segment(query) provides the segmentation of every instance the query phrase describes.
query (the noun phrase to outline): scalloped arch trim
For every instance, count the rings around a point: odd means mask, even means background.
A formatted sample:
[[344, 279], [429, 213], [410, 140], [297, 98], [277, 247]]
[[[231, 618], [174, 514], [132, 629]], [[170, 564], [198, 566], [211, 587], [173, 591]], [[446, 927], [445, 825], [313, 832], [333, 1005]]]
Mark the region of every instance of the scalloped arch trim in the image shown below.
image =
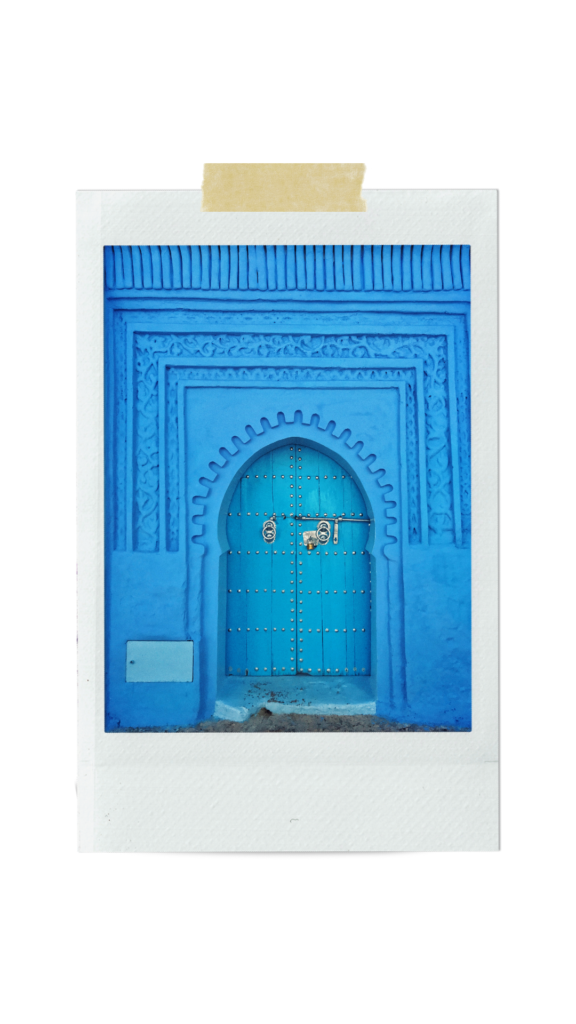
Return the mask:
[[[386, 468], [378, 463], [378, 456], [368, 450], [364, 455], [365, 443], [359, 440], [351, 444], [352, 431], [346, 427], [337, 435], [335, 420], [330, 420], [324, 428], [320, 424], [320, 416], [313, 413], [308, 424], [304, 422], [302, 410], [295, 410], [291, 420], [281, 410], [277, 414], [277, 423], [272, 423], [265, 417], [260, 418], [258, 431], [250, 423], [244, 428], [247, 435], [247, 441], [236, 435], [231, 437], [231, 446], [236, 450], [220, 447], [218, 454], [222, 462], [210, 461], [207, 466], [212, 476], [201, 476], [197, 484], [207, 492], [194, 494], [192, 498], [193, 505], [203, 506], [192, 518], [194, 529], [191, 535], [192, 542], [203, 546], [207, 545], [205, 518], [208, 513], [215, 514], [210, 507], [214, 485], [226, 476], [226, 494], [218, 498], [221, 506], [227, 504], [234, 486], [248, 465], [261, 454], [262, 449], [283, 443], [292, 437], [298, 439], [298, 428], [306, 432], [301, 438], [302, 442], [311, 443], [328, 441], [326, 448], [332, 455], [343, 460], [350, 468], [377, 516], [377, 503], [371, 499], [371, 490], [376, 498], [380, 498], [384, 505], [384, 534], [383, 547], [398, 544], [398, 528], [394, 534], [388, 531], [398, 524], [398, 517], [389, 514], [391, 510], [397, 507], [397, 502], [389, 496], [394, 487], [386, 479]], [[276, 438], [273, 432], [280, 427], [287, 437]], [[377, 486], [380, 490], [380, 494], [374, 490]], [[255, 448], [254, 442], [259, 442]]]

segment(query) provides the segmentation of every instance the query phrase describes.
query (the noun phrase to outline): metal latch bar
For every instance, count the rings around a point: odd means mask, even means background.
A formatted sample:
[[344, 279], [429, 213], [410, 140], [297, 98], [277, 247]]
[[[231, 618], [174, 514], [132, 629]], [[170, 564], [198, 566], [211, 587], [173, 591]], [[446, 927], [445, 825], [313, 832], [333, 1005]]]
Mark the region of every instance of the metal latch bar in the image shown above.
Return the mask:
[[294, 514], [292, 518], [305, 521], [308, 520], [327, 520], [337, 522], [367, 523], [372, 522], [372, 519], [368, 517], [359, 517], [358, 519], [344, 516], [330, 516], [312, 515]]

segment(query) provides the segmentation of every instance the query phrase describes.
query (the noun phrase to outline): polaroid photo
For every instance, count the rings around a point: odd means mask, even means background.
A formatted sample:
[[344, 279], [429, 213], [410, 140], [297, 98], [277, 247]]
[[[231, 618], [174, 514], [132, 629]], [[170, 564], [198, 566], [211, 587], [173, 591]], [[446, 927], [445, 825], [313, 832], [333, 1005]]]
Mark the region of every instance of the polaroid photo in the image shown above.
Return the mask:
[[497, 295], [497, 198], [491, 190], [431, 191], [364, 191], [365, 213], [206, 213], [200, 192], [81, 192], [78, 200], [80, 849], [86, 851], [411, 851], [490, 850], [498, 848]]

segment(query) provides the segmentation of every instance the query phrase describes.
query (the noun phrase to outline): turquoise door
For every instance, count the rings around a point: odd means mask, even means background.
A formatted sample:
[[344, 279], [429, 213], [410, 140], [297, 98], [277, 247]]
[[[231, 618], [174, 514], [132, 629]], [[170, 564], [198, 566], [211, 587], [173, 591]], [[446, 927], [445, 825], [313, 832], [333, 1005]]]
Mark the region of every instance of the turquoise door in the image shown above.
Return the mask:
[[[332, 458], [310, 446], [280, 445], [251, 464], [237, 485], [227, 515], [228, 554], [226, 636], [226, 674], [262, 677], [304, 674], [313, 676], [370, 675], [371, 572], [368, 550], [369, 518], [361, 493], [349, 472]], [[303, 535], [315, 531], [320, 541], [314, 546], [314, 539]]]

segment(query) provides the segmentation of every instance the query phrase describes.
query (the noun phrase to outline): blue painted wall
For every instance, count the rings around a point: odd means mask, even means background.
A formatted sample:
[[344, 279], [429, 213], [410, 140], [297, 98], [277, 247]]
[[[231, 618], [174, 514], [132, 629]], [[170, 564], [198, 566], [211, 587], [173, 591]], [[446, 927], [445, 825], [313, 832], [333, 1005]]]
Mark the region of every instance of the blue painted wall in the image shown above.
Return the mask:
[[[226, 674], [227, 515], [242, 472], [256, 458], [291, 440], [321, 452], [348, 469], [366, 499], [374, 524], [369, 546], [374, 581], [371, 692], [379, 713], [407, 721], [463, 728], [470, 725], [470, 596], [469, 251], [466, 246], [123, 247], [105, 249], [106, 507], [106, 729], [183, 728], [212, 713]], [[127, 683], [124, 678], [127, 640], [194, 640], [195, 676], [193, 683]]]

